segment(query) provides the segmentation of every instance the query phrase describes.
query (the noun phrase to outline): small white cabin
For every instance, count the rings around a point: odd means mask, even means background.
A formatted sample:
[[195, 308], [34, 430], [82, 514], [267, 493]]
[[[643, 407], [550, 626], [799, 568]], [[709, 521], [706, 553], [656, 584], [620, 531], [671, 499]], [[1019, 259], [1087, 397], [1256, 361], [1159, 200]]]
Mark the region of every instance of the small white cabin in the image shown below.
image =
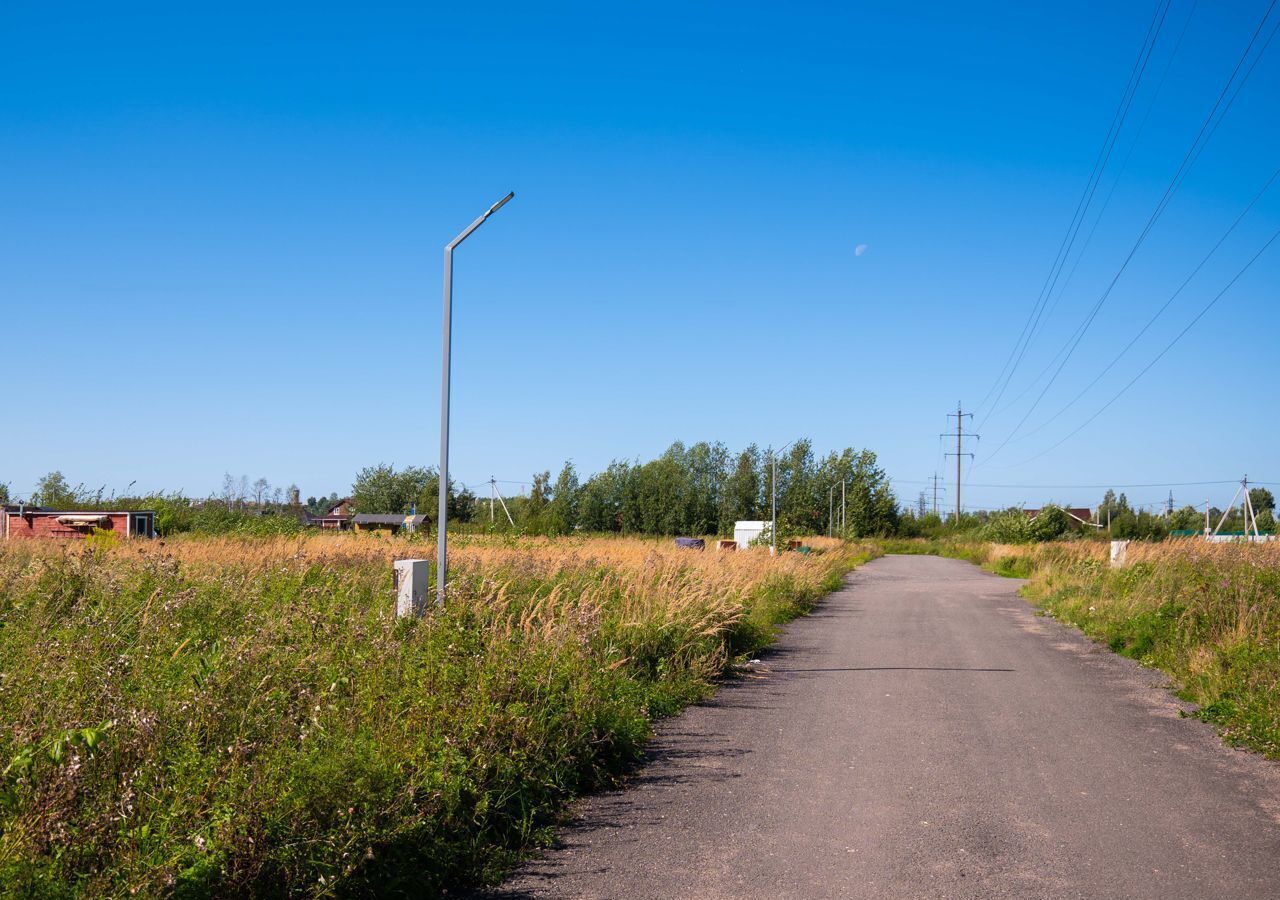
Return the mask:
[[770, 522], [764, 521], [736, 521], [734, 528], [734, 538], [740, 551], [748, 549], [752, 541], [756, 540], [768, 530]]

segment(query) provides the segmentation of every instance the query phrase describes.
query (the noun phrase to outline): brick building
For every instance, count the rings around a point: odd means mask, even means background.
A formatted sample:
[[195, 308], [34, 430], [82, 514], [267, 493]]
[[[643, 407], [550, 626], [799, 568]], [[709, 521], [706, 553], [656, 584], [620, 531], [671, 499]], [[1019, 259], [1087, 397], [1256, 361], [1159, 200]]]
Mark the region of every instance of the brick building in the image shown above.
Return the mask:
[[55, 538], [82, 538], [97, 530], [116, 534], [122, 537], [155, 537], [155, 511], [92, 511], [52, 510], [34, 506], [12, 505], [3, 507], [0, 520], [0, 539]]

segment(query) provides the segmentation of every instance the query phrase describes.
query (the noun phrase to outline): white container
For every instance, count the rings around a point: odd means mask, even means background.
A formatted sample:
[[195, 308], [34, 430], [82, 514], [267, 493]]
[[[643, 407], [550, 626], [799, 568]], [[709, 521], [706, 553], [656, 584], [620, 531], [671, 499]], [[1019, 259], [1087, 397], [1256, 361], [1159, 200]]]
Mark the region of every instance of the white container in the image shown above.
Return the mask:
[[420, 618], [425, 612], [429, 596], [430, 559], [406, 559], [393, 561], [396, 595], [396, 617], [414, 616]]
[[734, 529], [734, 538], [740, 550], [748, 549], [752, 541], [758, 539], [769, 528], [769, 522], [763, 521], [736, 521]]
[[1111, 568], [1120, 568], [1125, 565], [1128, 540], [1112, 540], [1110, 543], [1110, 564]]

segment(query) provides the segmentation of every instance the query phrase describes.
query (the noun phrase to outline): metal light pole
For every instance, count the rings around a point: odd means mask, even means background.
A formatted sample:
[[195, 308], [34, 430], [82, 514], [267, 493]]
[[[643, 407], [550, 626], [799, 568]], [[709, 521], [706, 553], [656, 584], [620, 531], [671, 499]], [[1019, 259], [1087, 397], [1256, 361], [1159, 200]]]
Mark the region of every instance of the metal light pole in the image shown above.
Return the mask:
[[[770, 455], [772, 467], [771, 490], [771, 554], [776, 556], [777, 548], [776, 534], [777, 524], [776, 482], [777, 478], [777, 454], [770, 448]], [[791, 446], [796, 441], [791, 441], [776, 452], [781, 453]]]
[[444, 250], [442, 379], [441, 386], [441, 419], [438, 514], [437, 579], [437, 601], [441, 606], [444, 602], [447, 577], [447, 549], [446, 545], [450, 403], [451, 345], [451, 331], [453, 251], [496, 211], [514, 197], [514, 192], [509, 192], [506, 196], [494, 204], [447, 245]]
[[828, 537], [832, 537], [834, 533], [834, 521], [833, 516], [834, 510], [833, 501], [835, 484], [833, 482], [829, 487], [829, 503], [828, 526]]

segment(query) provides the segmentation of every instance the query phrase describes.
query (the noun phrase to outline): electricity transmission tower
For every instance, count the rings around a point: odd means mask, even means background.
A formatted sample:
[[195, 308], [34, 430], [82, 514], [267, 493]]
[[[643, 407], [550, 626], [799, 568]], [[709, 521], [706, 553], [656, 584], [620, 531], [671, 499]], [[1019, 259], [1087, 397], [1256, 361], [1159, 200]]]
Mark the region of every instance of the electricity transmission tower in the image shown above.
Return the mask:
[[945, 492], [945, 487], [939, 487], [940, 478], [935, 471], [930, 480], [932, 484], [933, 499], [932, 510], [934, 515], [939, 515], [938, 498], [939, 490]]
[[940, 437], [956, 437], [956, 451], [945, 456], [956, 456], [956, 520], [959, 521], [961, 514], [961, 473], [962, 457], [967, 456], [973, 459], [973, 453], [965, 451], [963, 443], [965, 436], [980, 440], [980, 436], [971, 432], [967, 434], [963, 432], [963, 420], [966, 416], [972, 419], [973, 413], [964, 413], [958, 401], [956, 413], [949, 413], [948, 418], [957, 417], [957, 431], [953, 433], [945, 433]]

